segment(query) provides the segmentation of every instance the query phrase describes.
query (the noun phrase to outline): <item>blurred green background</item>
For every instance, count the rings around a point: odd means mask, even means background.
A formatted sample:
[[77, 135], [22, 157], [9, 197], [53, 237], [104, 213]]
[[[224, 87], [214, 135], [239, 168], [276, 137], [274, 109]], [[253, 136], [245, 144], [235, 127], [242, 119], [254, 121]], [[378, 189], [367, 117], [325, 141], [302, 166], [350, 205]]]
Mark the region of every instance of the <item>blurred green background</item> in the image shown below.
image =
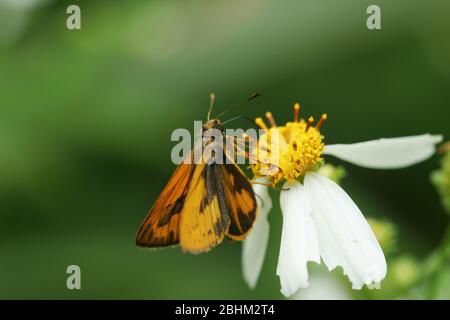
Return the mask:
[[[300, 101], [304, 116], [328, 113], [329, 119], [323, 129], [327, 143], [349, 143], [378, 138], [437, 132], [450, 138], [450, 3], [446, 1], [363, 1], [359, 0], [323, 1], [228, 0], [224, 1], [75, 1], [81, 7], [82, 30], [69, 31], [66, 27], [66, 7], [74, 1], [28, 0], [0, 0], [0, 298], [124, 299], [223, 298], [282, 298], [278, 278], [275, 274], [281, 230], [281, 216], [277, 199], [270, 215], [271, 232], [266, 260], [256, 290], [248, 289], [241, 276], [241, 244], [227, 242], [206, 254], [195, 256], [183, 253], [177, 248], [150, 251], [137, 248], [134, 243], [135, 232], [174, 169], [170, 159], [172, 129], [183, 127], [192, 130], [193, 120], [205, 120], [210, 92], [217, 94], [216, 112], [242, 100], [255, 90], [264, 94], [258, 100], [229, 115], [258, 116], [271, 109], [279, 123], [291, 119], [293, 102]], [[414, 266], [431, 257], [441, 242], [448, 219], [429, 177], [440, 164], [438, 155], [426, 162], [404, 170], [382, 171], [365, 169], [345, 164], [348, 175], [341, 183], [366, 216], [388, 221], [396, 230], [395, 253], [386, 252], [389, 268], [400, 264], [399, 270], [390, 272], [382, 291], [350, 292], [351, 284], [336, 270], [330, 274], [317, 270], [311, 284], [319, 297], [328, 295], [331, 285], [342, 297], [355, 298], [450, 297], [450, 268], [445, 264], [431, 297], [425, 293], [427, 279], [403, 286], [399, 280], [413, 268], [413, 279], [427, 277]], [[82, 290], [69, 291], [66, 287], [66, 267], [71, 264], [80, 265], [82, 272]], [[371, 3], [381, 6], [382, 30], [368, 31], [366, 9]], [[246, 128], [251, 124], [240, 119], [229, 126]]]

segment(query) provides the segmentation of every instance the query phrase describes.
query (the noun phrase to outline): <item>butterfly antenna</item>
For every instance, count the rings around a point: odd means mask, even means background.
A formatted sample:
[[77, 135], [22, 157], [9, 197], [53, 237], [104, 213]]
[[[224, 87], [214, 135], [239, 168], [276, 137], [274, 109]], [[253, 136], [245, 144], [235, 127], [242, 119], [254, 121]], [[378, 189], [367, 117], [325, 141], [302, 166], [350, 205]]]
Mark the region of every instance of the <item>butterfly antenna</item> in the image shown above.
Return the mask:
[[261, 95], [260, 93], [253, 93], [249, 98], [244, 101], [241, 102], [235, 105], [234, 105], [222, 112], [214, 118], [218, 119], [225, 114], [231, 111], [245, 103], [250, 102], [250, 101], [255, 99]]
[[215, 95], [214, 93], [210, 93], [210, 104], [207, 116], [207, 119], [209, 122], [211, 114], [215, 101]]
[[255, 125], [254, 121], [248, 117], [240, 115], [241, 116], [237, 116], [227, 120], [222, 123], [222, 125], [224, 125], [228, 123], [239, 119], [243, 119], [247, 120], [253, 124], [254, 125]]

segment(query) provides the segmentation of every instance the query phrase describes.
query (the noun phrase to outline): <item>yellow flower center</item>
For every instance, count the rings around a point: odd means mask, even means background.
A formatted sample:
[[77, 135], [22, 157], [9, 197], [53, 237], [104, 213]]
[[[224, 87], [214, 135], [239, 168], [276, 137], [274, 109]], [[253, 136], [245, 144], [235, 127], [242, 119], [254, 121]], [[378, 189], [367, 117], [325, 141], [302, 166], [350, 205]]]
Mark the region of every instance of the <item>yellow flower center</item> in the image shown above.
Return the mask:
[[256, 118], [255, 123], [266, 131], [258, 140], [256, 148], [251, 151], [252, 157], [256, 160], [256, 164], [252, 164], [252, 170], [256, 178], [262, 177], [266, 177], [273, 186], [283, 179], [288, 181], [292, 181], [303, 177], [309, 171], [314, 171], [318, 169], [319, 165], [322, 160], [321, 155], [324, 148], [323, 137], [320, 132], [320, 128], [327, 117], [325, 113], [314, 127], [314, 117], [310, 117], [307, 121], [298, 118], [300, 107], [297, 102], [294, 106], [294, 121], [286, 123], [284, 126], [277, 126], [271, 113], [267, 112], [266, 117], [270, 124], [269, 129], [262, 118]]

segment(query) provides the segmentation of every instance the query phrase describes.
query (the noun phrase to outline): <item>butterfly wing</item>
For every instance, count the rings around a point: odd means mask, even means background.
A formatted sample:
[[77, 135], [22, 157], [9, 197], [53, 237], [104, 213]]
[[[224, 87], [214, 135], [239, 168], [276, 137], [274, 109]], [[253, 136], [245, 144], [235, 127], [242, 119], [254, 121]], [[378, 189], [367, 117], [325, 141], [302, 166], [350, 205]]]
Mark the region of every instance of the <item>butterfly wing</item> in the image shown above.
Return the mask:
[[212, 164], [202, 163], [194, 165], [182, 163], [177, 169], [141, 225], [136, 238], [136, 245], [147, 247], [157, 247], [180, 243], [183, 250], [195, 253], [204, 252], [222, 242], [225, 235], [234, 240], [243, 240], [248, 234], [254, 222], [256, 213], [256, 201], [251, 184], [238, 166], [234, 163], [224, 164]]
[[233, 163], [229, 163], [220, 166], [223, 183], [225, 198], [229, 208], [230, 225], [226, 235], [233, 240], [243, 240], [250, 232], [256, 217], [256, 211], [257, 205], [255, 195], [251, 184], [245, 175], [237, 165]]
[[234, 240], [244, 240], [250, 231], [256, 216], [256, 199], [251, 184], [244, 174], [235, 163], [228, 164], [204, 164], [196, 168], [183, 210], [180, 225], [180, 243], [183, 250], [195, 253], [206, 251], [223, 241], [225, 235]]
[[198, 165], [194, 173], [183, 210], [180, 225], [180, 244], [183, 250], [193, 253], [198, 253], [206, 251], [218, 244], [221, 243], [230, 224], [229, 211], [228, 205], [224, 196], [224, 188], [222, 178], [220, 172], [220, 165], [203, 163]]
[[156, 247], [177, 244], [179, 241], [179, 226], [181, 213], [185, 202], [191, 180], [196, 166], [192, 164], [182, 163], [178, 167], [158, 198], [147, 216], [142, 223], [136, 237], [136, 245], [144, 247]]

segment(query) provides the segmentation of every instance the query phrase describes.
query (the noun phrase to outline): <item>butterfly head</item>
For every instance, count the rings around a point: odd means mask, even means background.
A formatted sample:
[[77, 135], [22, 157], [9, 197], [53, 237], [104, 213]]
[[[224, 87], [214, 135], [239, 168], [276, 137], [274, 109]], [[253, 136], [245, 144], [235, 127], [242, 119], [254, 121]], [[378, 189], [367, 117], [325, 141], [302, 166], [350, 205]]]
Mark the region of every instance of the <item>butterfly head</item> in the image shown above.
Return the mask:
[[203, 125], [203, 131], [209, 130], [212, 129], [216, 129], [221, 131], [222, 133], [224, 130], [223, 125], [219, 119], [213, 119], [206, 121]]

